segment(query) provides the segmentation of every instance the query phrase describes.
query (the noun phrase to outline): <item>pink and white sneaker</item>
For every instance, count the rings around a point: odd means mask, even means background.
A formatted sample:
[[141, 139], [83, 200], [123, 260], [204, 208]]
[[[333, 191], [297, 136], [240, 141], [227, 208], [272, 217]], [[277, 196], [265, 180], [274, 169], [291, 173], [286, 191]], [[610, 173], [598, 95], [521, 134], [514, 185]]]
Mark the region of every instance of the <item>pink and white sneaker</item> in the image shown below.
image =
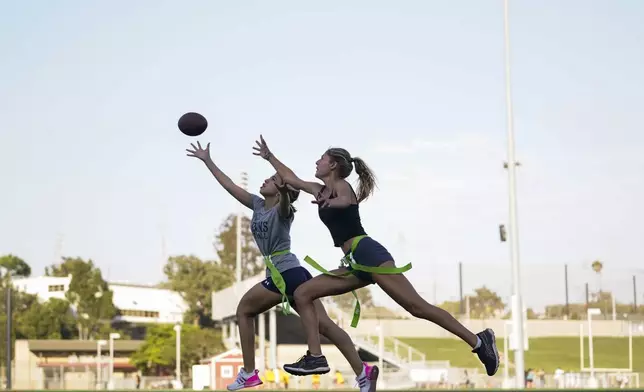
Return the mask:
[[235, 381], [227, 386], [227, 390], [232, 391], [241, 390], [239, 389], [249, 388], [261, 385], [263, 383], [259, 377], [259, 372], [256, 368], [252, 373], [247, 373], [243, 367], [239, 372], [237, 377]]
[[379, 368], [376, 366], [370, 366], [363, 362], [363, 371], [361, 375], [356, 378], [361, 392], [375, 392], [376, 390], [377, 379], [379, 374]]

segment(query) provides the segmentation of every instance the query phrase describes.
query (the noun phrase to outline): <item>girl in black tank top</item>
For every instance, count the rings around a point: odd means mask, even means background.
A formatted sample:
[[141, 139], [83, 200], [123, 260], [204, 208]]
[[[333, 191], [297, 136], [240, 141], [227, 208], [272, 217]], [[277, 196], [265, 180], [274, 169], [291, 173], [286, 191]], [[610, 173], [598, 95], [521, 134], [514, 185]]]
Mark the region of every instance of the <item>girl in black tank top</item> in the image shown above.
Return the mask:
[[[329, 230], [335, 246], [341, 247], [345, 255], [351, 252], [353, 241], [358, 241], [352, 253], [355, 263], [363, 266], [374, 267], [396, 267], [393, 258], [383, 246], [369, 237], [360, 238], [366, 234], [360, 222], [359, 204], [373, 193], [375, 186], [375, 177], [363, 160], [351, 156], [347, 150], [340, 148], [332, 148], [326, 151], [316, 163], [316, 177], [324, 184], [303, 181], [273, 155], [261, 136], [254, 153], [269, 161], [286, 183], [315, 197], [314, 203], [318, 204], [320, 218]], [[294, 294], [296, 305], [306, 331], [309, 350], [299, 361], [283, 366], [287, 372], [298, 375], [318, 374], [317, 369], [327, 367], [326, 360], [321, 352], [319, 333], [313, 301], [318, 298], [344, 294], [375, 282], [395, 301], [414, 316], [435, 323], [457, 336], [470, 345], [483, 364], [489, 377], [496, 373], [500, 362], [493, 332], [490, 328], [475, 335], [447, 312], [426, 302], [402, 273], [369, 273], [353, 270], [349, 267], [341, 267], [330, 273], [341, 274], [351, 270], [352, 275], [341, 277], [319, 275], [299, 287]], [[353, 171], [354, 167], [359, 179], [357, 195], [346, 180]]]

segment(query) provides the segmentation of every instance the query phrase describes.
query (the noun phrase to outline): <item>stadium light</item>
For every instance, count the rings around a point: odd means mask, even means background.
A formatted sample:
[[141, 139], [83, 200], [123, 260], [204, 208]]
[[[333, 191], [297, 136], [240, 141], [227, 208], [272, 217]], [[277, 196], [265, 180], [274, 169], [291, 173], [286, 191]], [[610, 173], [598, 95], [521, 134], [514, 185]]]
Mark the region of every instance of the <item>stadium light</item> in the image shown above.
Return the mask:
[[522, 343], [524, 339], [524, 326], [522, 314], [523, 305], [521, 292], [519, 252], [517, 208], [516, 183], [516, 168], [518, 164], [515, 155], [515, 145], [513, 123], [513, 115], [511, 87], [510, 45], [509, 28], [509, 0], [504, 0], [503, 4], [504, 38], [505, 81], [507, 125], [507, 163], [509, 207], [509, 238], [511, 265], [513, 304], [512, 313], [512, 322], [515, 329], [517, 342], [514, 355], [515, 369], [516, 389], [525, 389], [524, 358], [524, 347]]

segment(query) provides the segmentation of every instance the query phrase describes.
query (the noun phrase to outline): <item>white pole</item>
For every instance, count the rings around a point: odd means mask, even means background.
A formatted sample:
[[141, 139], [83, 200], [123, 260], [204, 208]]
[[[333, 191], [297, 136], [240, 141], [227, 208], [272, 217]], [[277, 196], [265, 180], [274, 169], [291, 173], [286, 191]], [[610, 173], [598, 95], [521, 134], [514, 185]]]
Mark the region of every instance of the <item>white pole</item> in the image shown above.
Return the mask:
[[175, 372], [177, 384], [180, 385], [181, 381], [181, 325], [177, 323], [174, 328], [176, 339], [176, 351], [175, 355], [176, 361], [175, 359], [176, 365]]
[[379, 339], [378, 342], [378, 350], [379, 364], [379, 368], [384, 370], [384, 326], [383, 326], [381, 321], [379, 321], [378, 328]]
[[630, 322], [628, 323], [629, 333], [628, 339], [629, 347], [629, 372], [633, 372], [633, 330], [632, 323]]
[[100, 389], [101, 379], [101, 347], [100, 342], [101, 341], [97, 342], [97, 346], [96, 371], [96, 383], [97, 389]]
[[[257, 368], [263, 373], [265, 369], [266, 359], [265, 336], [265, 313], [260, 313], [258, 316], [259, 320], [258, 321], [259, 348], [259, 362]], [[246, 369], [247, 372], [253, 371], [253, 369]]]
[[593, 343], [592, 322], [592, 316], [589, 312], [588, 317], [588, 327], [589, 349], [589, 358], [590, 374], [590, 378], [593, 379], [594, 377], [594, 354]]
[[101, 347], [107, 344], [108, 343], [104, 340], [98, 340], [97, 343], [97, 349], [96, 368], [97, 366], [96, 375], [96, 383], [97, 389], [101, 389], [102, 377], [103, 366], [102, 362], [102, 351]]
[[110, 361], [109, 376], [109, 388], [107, 388], [111, 390], [114, 389], [114, 377], [113, 379], [114, 371], [114, 340], [116, 339], [120, 339], [120, 336], [121, 337], [119, 333], [110, 333], [109, 336]]
[[507, 118], [508, 169], [509, 189], [509, 239], [511, 258], [511, 262], [513, 294], [516, 298], [513, 302], [512, 317], [513, 327], [517, 343], [514, 357], [516, 381], [515, 388], [521, 389], [525, 388], [524, 379], [524, 336], [522, 310], [522, 303], [519, 260], [518, 224], [517, 211], [516, 182], [516, 170], [515, 145], [513, 125], [513, 115], [511, 89], [510, 56], [509, 19], [508, 4], [509, 0], [504, 0], [504, 22], [505, 56], [506, 96]]
[[616, 301], [614, 293], [611, 293], [612, 303], [612, 317], [613, 321], [616, 321], [617, 318], [616, 313]]
[[274, 306], [269, 312], [269, 325], [270, 363], [270, 367], [271, 371], [275, 372], [277, 368], [277, 328], [276, 311]]
[[581, 322], [579, 326], [580, 328], [580, 371], [583, 371], [584, 367], [584, 336], [583, 325]]
[[509, 349], [508, 324], [506, 321], [504, 324], [504, 383], [507, 383], [509, 379]]

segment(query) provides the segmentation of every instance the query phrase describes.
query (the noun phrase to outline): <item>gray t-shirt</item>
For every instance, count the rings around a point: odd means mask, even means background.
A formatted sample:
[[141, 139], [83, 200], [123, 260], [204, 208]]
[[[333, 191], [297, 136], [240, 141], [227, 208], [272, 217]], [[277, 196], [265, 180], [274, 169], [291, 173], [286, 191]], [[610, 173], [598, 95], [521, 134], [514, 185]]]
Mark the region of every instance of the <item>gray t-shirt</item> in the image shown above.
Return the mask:
[[[265, 200], [259, 196], [252, 194], [253, 208], [253, 213], [251, 223], [251, 230], [260, 252], [265, 256], [280, 251], [290, 249], [291, 242], [290, 237], [290, 230], [294, 217], [293, 213], [287, 218], [281, 218], [278, 210], [279, 206], [277, 205], [267, 211], [264, 207]], [[272, 261], [279, 272], [283, 272], [289, 269], [300, 266], [300, 262], [294, 253], [287, 253], [289, 254], [272, 257]], [[270, 272], [267, 267], [266, 272], [266, 277], [270, 276]]]

